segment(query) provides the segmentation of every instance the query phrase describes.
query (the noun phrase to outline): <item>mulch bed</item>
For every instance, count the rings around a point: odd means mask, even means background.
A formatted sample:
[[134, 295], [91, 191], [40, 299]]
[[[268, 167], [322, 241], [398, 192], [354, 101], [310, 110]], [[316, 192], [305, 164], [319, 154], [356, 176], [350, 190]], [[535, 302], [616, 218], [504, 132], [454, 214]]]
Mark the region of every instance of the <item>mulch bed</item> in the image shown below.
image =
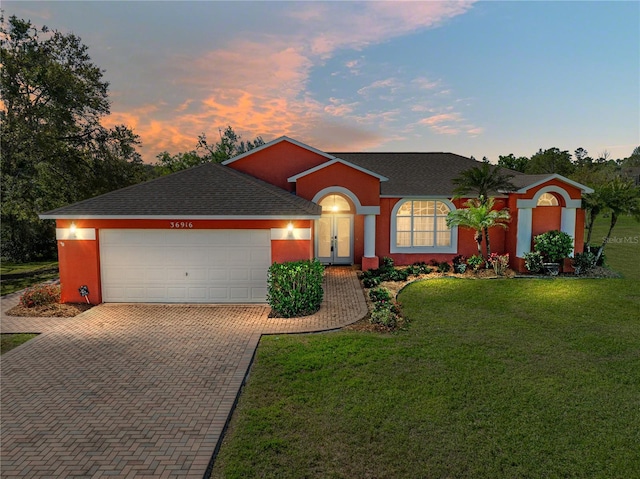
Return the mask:
[[65, 304], [52, 304], [39, 306], [35, 306], [30, 308], [25, 307], [19, 304], [6, 312], [7, 316], [28, 317], [73, 317], [92, 308], [94, 305], [83, 303], [67, 303]]

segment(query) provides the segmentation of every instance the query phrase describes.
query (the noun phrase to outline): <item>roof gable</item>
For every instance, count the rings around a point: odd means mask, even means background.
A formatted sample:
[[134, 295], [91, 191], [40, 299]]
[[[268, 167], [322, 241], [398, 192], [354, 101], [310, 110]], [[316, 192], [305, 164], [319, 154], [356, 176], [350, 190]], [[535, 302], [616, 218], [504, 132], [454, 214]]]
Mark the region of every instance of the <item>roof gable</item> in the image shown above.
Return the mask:
[[271, 147], [282, 142], [287, 142], [314, 153], [325, 157], [329, 160], [335, 158], [329, 154], [286, 136], [282, 136], [265, 144], [229, 159], [222, 162], [223, 165], [227, 165]]
[[207, 163], [202, 165], [149, 181], [118, 190], [50, 211], [39, 216], [43, 219], [72, 218], [201, 218], [252, 218], [315, 217], [321, 215], [321, 207], [303, 198], [298, 197], [272, 185], [230, 168], [217, 164]]
[[529, 190], [554, 179], [562, 182], [581, 190], [581, 192], [586, 194], [593, 193], [593, 189], [556, 173], [553, 174], [520, 175], [513, 183], [519, 188], [516, 192], [519, 193], [525, 193]]
[[341, 164], [350, 168], [352, 168], [363, 173], [378, 179], [380, 181], [388, 181], [388, 178], [379, 174], [375, 172], [362, 167], [339, 158], [334, 159], [329, 161], [288, 178], [288, 182], [295, 182], [299, 179], [306, 176], [336, 164]]

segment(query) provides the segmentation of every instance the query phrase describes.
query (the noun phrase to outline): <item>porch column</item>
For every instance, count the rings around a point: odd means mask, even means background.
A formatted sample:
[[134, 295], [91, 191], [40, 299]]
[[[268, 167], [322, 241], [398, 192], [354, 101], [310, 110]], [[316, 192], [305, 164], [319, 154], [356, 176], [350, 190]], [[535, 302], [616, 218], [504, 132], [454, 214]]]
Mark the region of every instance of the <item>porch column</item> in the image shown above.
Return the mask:
[[[573, 240], [575, 249], [575, 239], [576, 217], [576, 208], [563, 207], [561, 211], [561, 231], [568, 234]], [[573, 257], [572, 253], [569, 257]]]
[[516, 251], [516, 257], [523, 258], [525, 254], [531, 251], [532, 217], [532, 208], [518, 208], [518, 223]]
[[366, 214], [364, 217], [364, 255], [362, 261], [362, 270], [365, 271], [371, 269], [377, 269], [379, 265], [379, 260], [375, 254], [376, 219], [376, 214]]

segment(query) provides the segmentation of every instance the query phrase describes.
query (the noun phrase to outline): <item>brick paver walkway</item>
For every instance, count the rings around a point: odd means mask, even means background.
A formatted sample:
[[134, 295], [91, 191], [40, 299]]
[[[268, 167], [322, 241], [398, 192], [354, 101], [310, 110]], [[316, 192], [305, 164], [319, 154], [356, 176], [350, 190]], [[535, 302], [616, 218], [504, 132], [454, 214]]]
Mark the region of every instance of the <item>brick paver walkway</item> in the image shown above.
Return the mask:
[[203, 477], [249, 368], [261, 334], [312, 332], [339, 328], [363, 318], [367, 310], [363, 293], [352, 268], [328, 268], [325, 277], [325, 300], [318, 314], [304, 318], [290, 319], [268, 318], [269, 308], [265, 305], [192, 306], [186, 305], [101, 305], [73, 318], [2, 318], [2, 332], [42, 332], [38, 337], [2, 356], [2, 444], [1, 477], [96, 478]]

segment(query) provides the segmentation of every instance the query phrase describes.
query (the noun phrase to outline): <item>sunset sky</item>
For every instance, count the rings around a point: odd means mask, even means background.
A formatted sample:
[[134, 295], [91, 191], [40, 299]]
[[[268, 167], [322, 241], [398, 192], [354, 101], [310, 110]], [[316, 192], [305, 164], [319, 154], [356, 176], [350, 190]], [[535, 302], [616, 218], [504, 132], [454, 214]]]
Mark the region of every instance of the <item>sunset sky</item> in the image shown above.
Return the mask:
[[13, 15], [81, 36], [93, 61], [105, 71], [105, 79], [110, 82], [112, 113], [105, 124], [125, 123], [142, 138], [144, 160], [151, 163], [163, 149], [173, 153], [194, 149], [200, 132], [215, 140], [219, 129], [230, 125], [247, 140], [261, 135], [267, 142], [284, 134], [324, 151], [445, 151], [497, 161], [499, 155], [530, 156], [539, 150], [554, 147], [571, 151], [583, 146], [594, 158], [606, 150], [614, 158], [625, 158], [640, 142], [640, 2], [309, 2], [101, 2], [2, 2], [5, 16]]

